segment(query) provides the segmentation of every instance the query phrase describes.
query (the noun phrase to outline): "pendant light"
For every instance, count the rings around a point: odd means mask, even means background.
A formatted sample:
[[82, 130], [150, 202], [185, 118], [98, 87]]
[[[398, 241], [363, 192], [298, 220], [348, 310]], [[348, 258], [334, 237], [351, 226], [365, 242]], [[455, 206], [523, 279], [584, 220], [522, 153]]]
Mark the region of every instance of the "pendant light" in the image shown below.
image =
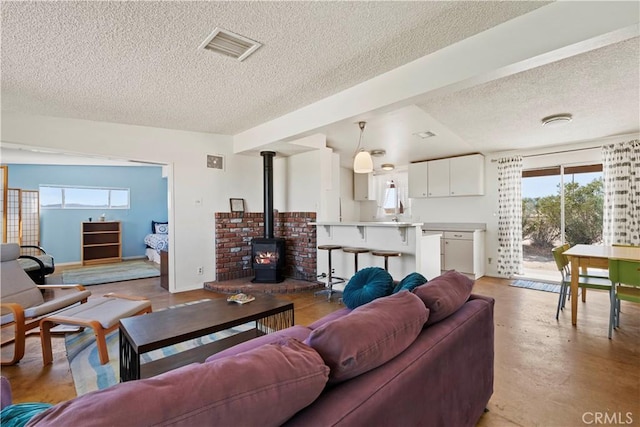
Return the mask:
[[363, 174], [366, 173], [371, 173], [373, 170], [373, 162], [370, 153], [365, 150], [360, 148], [362, 140], [364, 130], [366, 122], [362, 121], [358, 123], [360, 129], [360, 133], [358, 145], [356, 149], [356, 153], [353, 164], [354, 172]]

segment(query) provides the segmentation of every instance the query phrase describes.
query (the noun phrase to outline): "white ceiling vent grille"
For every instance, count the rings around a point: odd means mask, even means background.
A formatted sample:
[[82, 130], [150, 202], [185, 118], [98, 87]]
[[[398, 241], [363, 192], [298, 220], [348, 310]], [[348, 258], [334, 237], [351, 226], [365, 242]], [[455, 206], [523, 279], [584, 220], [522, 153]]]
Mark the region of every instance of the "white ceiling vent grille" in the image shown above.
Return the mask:
[[242, 62], [245, 59], [262, 45], [262, 44], [243, 36], [217, 27], [201, 44], [198, 49], [210, 50], [214, 52], [235, 58]]

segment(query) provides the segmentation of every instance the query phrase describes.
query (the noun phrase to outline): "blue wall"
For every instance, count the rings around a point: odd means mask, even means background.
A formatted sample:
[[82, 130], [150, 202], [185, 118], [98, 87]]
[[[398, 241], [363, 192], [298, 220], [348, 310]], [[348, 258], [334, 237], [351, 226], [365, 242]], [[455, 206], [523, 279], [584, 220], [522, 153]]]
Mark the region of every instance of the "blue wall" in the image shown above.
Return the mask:
[[8, 187], [29, 190], [38, 190], [40, 185], [130, 188], [130, 209], [95, 210], [91, 209], [40, 209], [40, 241], [43, 248], [54, 257], [57, 263], [73, 263], [81, 261], [81, 223], [91, 217], [95, 221], [105, 212], [107, 220], [121, 221], [122, 235], [122, 254], [124, 258], [145, 256], [144, 236], [151, 232], [151, 220], [164, 221], [168, 219], [167, 196], [167, 179], [162, 177], [162, 167], [114, 166], [72, 166], [9, 164], [8, 168]]

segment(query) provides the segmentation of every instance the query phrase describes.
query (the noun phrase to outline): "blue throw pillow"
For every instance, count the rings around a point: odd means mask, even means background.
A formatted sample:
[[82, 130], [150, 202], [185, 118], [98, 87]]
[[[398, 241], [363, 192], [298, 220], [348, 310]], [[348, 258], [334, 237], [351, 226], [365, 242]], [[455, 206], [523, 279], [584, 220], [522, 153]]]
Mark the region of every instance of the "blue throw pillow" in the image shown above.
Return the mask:
[[423, 285], [421, 284], [427, 283], [427, 279], [419, 273], [415, 272], [409, 274], [399, 282], [396, 286], [393, 291], [394, 294], [402, 290], [406, 290], [411, 291], [418, 286]]
[[357, 307], [368, 303], [378, 298], [390, 295], [393, 290], [393, 280], [390, 274], [380, 267], [369, 267], [358, 271], [349, 281], [343, 292], [343, 302], [348, 308], [353, 309]]

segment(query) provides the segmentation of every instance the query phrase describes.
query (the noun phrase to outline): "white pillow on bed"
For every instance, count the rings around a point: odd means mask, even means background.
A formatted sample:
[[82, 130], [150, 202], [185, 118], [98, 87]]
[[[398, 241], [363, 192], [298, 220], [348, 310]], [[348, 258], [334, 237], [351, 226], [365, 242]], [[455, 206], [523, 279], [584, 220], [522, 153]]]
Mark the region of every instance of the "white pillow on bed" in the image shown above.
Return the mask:
[[169, 227], [168, 223], [154, 223], [154, 232], [157, 234], [168, 234], [168, 227]]

